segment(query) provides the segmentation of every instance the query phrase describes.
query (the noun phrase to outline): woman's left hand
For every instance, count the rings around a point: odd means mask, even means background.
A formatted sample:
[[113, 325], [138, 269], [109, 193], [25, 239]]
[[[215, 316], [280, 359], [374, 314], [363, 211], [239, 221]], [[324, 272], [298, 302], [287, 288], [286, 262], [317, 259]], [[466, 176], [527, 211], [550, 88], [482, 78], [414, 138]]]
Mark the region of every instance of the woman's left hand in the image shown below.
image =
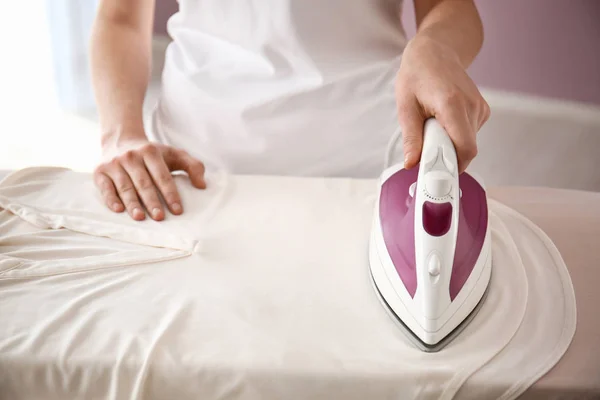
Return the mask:
[[477, 154], [476, 134], [490, 116], [490, 109], [477, 87], [466, 72], [457, 54], [449, 47], [426, 36], [421, 37], [415, 36], [404, 50], [401, 66], [397, 75], [395, 90], [398, 110], [398, 117], [402, 132], [406, 168], [412, 168], [419, 162], [422, 148], [424, 121], [431, 117], [436, 118], [449, 134], [456, 148], [459, 172], [463, 172]]

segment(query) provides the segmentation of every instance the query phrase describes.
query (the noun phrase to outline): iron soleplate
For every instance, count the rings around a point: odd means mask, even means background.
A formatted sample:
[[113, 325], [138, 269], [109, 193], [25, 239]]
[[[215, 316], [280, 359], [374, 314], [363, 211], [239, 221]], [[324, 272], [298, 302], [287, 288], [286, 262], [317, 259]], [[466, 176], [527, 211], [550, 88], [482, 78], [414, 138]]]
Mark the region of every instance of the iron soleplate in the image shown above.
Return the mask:
[[[440, 341], [437, 343], [432, 345], [424, 342], [407, 327], [404, 323], [393, 311], [379, 290], [373, 276], [371, 268], [369, 268], [369, 273], [371, 280], [371, 282], [379, 299], [387, 313], [409, 340], [412, 343], [418, 348], [424, 352], [433, 353], [438, 352], [444, 348], [456, 338], [476, 316], [482, 307], [488, 295], [490, 285], [489, 282], [482, 296], [475, 307], [467, 317], [453, 330]], [[493, 264], [490, 272], [493, 273]], [[492, 278], [490, 275], [490, 282]]]

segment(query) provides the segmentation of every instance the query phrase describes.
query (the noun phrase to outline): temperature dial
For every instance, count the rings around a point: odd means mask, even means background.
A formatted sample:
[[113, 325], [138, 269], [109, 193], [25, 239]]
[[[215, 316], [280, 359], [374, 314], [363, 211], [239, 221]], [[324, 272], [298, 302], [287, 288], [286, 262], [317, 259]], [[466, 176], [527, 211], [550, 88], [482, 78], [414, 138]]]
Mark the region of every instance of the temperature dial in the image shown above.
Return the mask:
[[425, 189], [428, 194], [432, 197], [437, 198], [442, 198], [446, 196], [451, 193], [452, 187], [452, 179], [445, 174], [428, 173], [425, 178]]

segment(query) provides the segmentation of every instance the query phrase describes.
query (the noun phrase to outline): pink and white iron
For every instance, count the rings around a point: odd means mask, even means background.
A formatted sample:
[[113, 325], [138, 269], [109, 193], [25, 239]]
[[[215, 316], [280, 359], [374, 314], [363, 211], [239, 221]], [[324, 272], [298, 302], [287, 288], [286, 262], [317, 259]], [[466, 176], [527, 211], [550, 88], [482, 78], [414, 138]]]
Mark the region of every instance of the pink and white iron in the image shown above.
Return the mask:
[[428, 119], [424, 127], [424, 142], [419, 166], [408, 170], [400, 163], [389, 167], [389, 161], [400, 132], [396, 133], [390, 142], [385, 169], [381, 176], [369, 247], [370, 271], [375, 288], [386, 308], [391, 311], [411, 340], [422, 350], [432, 352], [441, 350], [470, 322], [483, 303], [490, 282], [492, 265], [491, 242], [486, 192], [482, 181], [465, 172], [458, 174], [456, 151], [450, 137], [436, 119]]

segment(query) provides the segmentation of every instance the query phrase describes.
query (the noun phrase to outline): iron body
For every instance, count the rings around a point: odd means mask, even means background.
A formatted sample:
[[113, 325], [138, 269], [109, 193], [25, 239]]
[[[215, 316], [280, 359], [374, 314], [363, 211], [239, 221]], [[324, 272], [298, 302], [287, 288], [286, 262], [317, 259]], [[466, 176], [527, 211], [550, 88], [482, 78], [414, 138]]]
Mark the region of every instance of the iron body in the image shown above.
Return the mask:
[[[455, 148], [449, 136], [435, 119], [428, 119], [425, 124], [423, 149], [419, 166], [408, 170], [401, 164], [387, 166], [381, 175], [369, 246], [369, 256], [371, 277], [379, 297], [415, 345], [427, 352], [439, 351], [449, 343], [475, 315], [483, 303], [490, 282], [492, 269], [491, 238], [488, 216], [488, 205], [485, 187], [481, 180], [466, 172], [459, 175]], [[392, 141], [388, 153], [388, 160], [394, 145]]]

